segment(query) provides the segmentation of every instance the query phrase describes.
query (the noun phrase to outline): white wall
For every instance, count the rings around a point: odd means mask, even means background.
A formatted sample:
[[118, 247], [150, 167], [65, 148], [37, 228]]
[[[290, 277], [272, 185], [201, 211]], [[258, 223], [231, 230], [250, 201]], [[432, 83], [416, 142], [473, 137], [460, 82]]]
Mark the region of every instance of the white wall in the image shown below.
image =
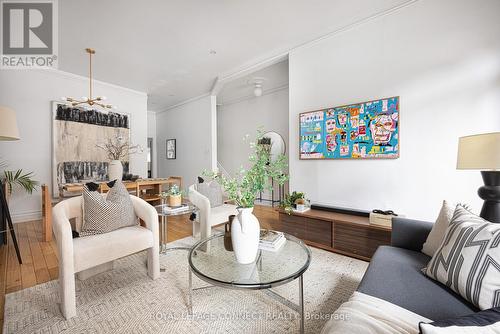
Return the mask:
[[157, 148], [156, 129], [156, 113], [148, 110], [147, 115], [147, 136], [148, 138], [152, 138], [153, 142], [152, 147], [152, 153], [151, 151], [152, 157], [152, 176], [153, 178], [157, 177], [157, 165], [158, 167], [157, 160], [157, 156], [158, 152]]
[[[391, 209], [414, 218], [435, 219], [442, 200], [447, 199], [469, 203], [478, 211], [482, 202], [475, 193], [482, 182], [478, 171], [457, 171], [455, 167], [458, 136], [495, 131], [500, 131], [500, 26], [500, 2], [496, 0], [469, 1], [443, 0], [421, 0], [410, 6], [338, 34], [294, 50], [290, 54], [290, 133], [291, 151], [290, 156], [291, 190], [303, 190], [314, 202], [366, 209]], [[298, 161], [298, 113], [325, 107], [342, 105], [396, 95], [400, 95], [401, 112], [400, 145], [401, 156], [398, 160]]]
[[[52, 172], [52, 137], [51, 133], [52, 125], [52, 101], [57, 100], [62, 96], [69, 96], [80, 97], [88, 94], [88, 78], [82, 77], [59, 71], [25, 70], [1, 70], [0, 75], [0, 105], [8, 106], [16, 111], [17, 119], [21, 140], [14, 142], [0, 142], [0, 157], [10, 162], [10, 168], [14, 169], [21, 168], [35, 173], [35, 179], [46, 184], [51, 184]], [[130, 113], [131, 117], [131, 142], [147, 148], [147, 94], [109, 84], [94, 81], [94, 90], [97, 94], [108, 97], [109, 102], [118, 107], [118, 112]], [[11, 213], [15, 221], [22, 221], [40, 218], [41, 206], [41, 195], [39, 191], [30, 196], [19, 190], [13, 197], [10, 204]], [[130, 168], [133, 173], [145, 177], [147, 173], [146, 160], [146, 153], [130, 156]]]
[[[157, 151], [158, 177], [179, 176], [183, 176], [183, 187], [187, 187], [195, 182], [197, 176], [201, 174], [204, 169], [211, 170], [213, 161], [212, 154], [212, 99], [209, 95], [174, 108], [156, 114], [157, 130], [156, 129], [157, 141]], [[176, 146], [177, 152], [175, 160], [166, 160], [166, 139], [176, 139]]]
[[[237, 172], [242, 165], [246, 167], [248, 164], [248, 157], [251, 152], [249, 145], [249, 141], [253, 141], [255, 137], [257, 129], [261, 127], [266, 131], [273, 131], [282, 135], [288, 148], [288, 86], [274, 92], [257, 97], [250, 97], [238, 102], [220, 106], [217, 113], [218, 143], [218, 160], [227, 172], [233, 174]], [[243, 139], [245, 135], [249, 135], [249, 140], [245, 141]]]

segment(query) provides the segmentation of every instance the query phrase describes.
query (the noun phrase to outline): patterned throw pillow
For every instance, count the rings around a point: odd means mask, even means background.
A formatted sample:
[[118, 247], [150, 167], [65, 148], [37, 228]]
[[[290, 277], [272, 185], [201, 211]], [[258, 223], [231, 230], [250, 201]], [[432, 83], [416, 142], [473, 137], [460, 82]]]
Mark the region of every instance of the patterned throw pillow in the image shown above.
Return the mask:
[[500, 306], [500, 224], [491, 223], [471, 213], [461, 206], [457, 206], [443, 241], [424, 271], [427, 276], [442, 283], [482, 310]]
[[84, 186], [83, 199], [83, 224], [79, 236], [85, 236], [106, 233], [124, 227], [138, 225], [138, 220], [134, 210], [130, 195], [122, 182], [116, 182], [116, 184], [111, 188], [106, 197], [97, 191], [92, 191]]
[[422, 253], [432, 257], [441, 244], [447, 229], [452, 218], [455, 210], [456, 205], [452, 205], [449, 201], [444, 200], [440, 211], [438, 217], [431, 230], [427, 238], [425, 243], [423, 244]]
[[215, 207], [221, 206], [223, 203], [223, 196], [222, 189], [220, 185], [217, 181], [213, 180], [211, 182], [207, 183], [208, 182], [200, 183], [197, 186], [197, 191], [209, 199], [210, 204], [212, 208]]

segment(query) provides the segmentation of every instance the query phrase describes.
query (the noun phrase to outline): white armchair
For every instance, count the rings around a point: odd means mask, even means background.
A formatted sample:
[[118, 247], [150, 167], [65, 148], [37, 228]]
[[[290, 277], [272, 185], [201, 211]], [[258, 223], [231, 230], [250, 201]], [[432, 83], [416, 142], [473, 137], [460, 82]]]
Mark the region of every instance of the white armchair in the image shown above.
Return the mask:
[[158, 216], [155, 209], [145, 201], [135, 196], [131, 196], [132, 201], [136, 215], [145, 222], [146, 228], [138, 225], [119, 229], [108, 233], [77, 238], [73, 239], [70, 221], [71, 218], [81, 219], [82, 211], [82, 197], [80, 196], [61, 201], [53, 209], [53, 229], [57, 245], [59, 258], [59, 283], [61, 303], [60, 308], [63, 315], [66, 319], [76, 316], [75, 274], [79, 272], [82, 278], [112, 268], [112, 261], [132, 254], [147, 249], [147, 262], [148, 274], [153, 280], [160, 276], [159, 252]]
[[212, 208], [208, 198], [197, 191], [197, 185], [195, 183], [189, 187], [189, 199], [199, 210], [199, 221], [193, 221], [193, 236], [203, 239], [208, 238], [211, 234], [211, 227], [227, 222], [230, 215], [236, 215], [238, 214], [236, 205], [225, 203], [219, 206]]

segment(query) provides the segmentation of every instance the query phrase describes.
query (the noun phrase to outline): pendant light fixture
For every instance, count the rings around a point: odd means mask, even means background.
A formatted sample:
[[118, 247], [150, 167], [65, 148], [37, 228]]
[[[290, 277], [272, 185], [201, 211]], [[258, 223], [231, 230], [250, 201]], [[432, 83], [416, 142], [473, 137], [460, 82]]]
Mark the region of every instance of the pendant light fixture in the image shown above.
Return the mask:
[[254, 87], [253, 94], [255, 97], [259, 97], [262, 96], [263, 92], [263, 84], [266, 79], [262, 77], [255, 77], [247, 82], [249, 83], [247, 84], [255, 86]]
[[71, 97], [62, 97], [62, 100], [66, 101], [69, 104], [74, 107], [79, 106], [88, 107], [86, 106], [92, 107], [97, 106], [101, 107], [105, 109], [109, 109], [116, 108], [112, 105], [103, 103], [107, 98], [103, 96], [98, 96], [93, 98], [92, 65], [92, 56], [96, 53], [94, 49], [86, 48], [85, 50], [89, 55], [89, 97], [82, 97], [81, 100]]

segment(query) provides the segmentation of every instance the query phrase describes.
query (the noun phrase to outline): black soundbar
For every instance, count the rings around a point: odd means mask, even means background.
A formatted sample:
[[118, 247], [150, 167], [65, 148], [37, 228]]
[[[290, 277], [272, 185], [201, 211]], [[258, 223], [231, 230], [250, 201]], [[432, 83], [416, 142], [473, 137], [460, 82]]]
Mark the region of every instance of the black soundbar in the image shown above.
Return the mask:
[[347, 208], [339, 207], [324, 205], [315, 204], [311, 204], [311, 209], [338, 213], [358, 216], [365, 217], [369, 217], [370, 211], [362, 210]]

